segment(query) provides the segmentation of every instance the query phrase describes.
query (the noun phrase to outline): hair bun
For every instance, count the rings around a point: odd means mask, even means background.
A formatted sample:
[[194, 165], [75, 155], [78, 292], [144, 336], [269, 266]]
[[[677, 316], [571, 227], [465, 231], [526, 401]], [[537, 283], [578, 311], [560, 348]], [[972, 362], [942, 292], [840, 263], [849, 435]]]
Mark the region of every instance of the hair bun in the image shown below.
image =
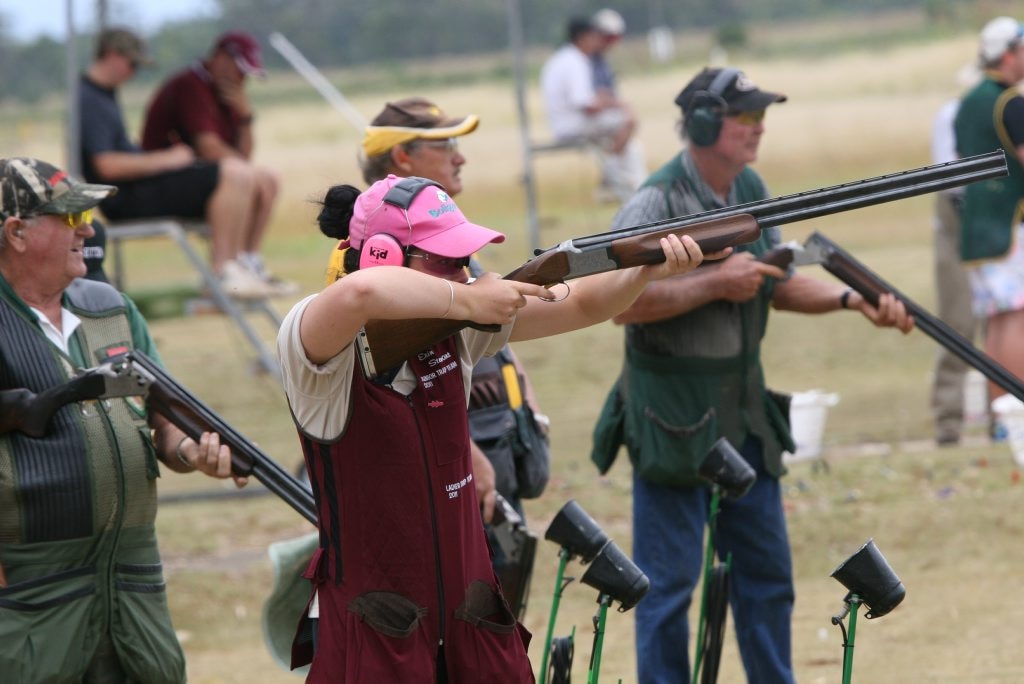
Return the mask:
[[322, 233], [328, 237], [341, 240], [349, 238], [349, 224], [352, 217], [355, 201], [361, 192], [352, 185], [343, 184], [333, 186], [328, 190], [321, 204], [322, 208], [317, 218], [318, 225]]

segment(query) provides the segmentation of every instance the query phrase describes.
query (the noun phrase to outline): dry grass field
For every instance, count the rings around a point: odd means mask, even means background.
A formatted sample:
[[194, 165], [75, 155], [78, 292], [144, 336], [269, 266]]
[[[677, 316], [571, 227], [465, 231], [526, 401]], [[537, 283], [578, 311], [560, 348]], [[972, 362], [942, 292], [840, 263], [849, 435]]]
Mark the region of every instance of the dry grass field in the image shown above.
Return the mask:
[[[865, 682], [1024, 682], [1024, 667], [1017, 656], [1024, 552], [1019, 478], [1006, 444], [988, 444], [978, 426], [967, 445], [938, 451], [929, 441], [928, 387], [936, 345], [919, 331], [906, 336], [876, 330], [852, 313], [810, 318], [778, 313], [768, 331], [765, 358], [769, 383], [781, 391], [823, 388], [842, 397], [830, 414], [823, 460], [795, 464], [784, 481], [798, 597], [794, 619], [794, 663], [801, 683], [841, 679], [841, 635], [828, 619], [839, 610], [845, 590], [828, 573], [872, 536], [908, 589], [905, 603], [880, 621], [859, 620], [854, 677]], [[974, 54], [973, 28], [942, 38], [922, 38], [886, 46], [869, 21], [828, 29], [863, 38], [864, 48], [736, 55], [731, 59], [763, 87], [789, 94], [789, 103], [771, 108], [758, 167], [777, 195], [925, 165], [932, 115], [960, 89], [955, 76]], [[283, 504], [268, 497], [164, 504], [158, 517], [175, 621], [188, 655], [190, 680], [199, 684], [296, 681], [273, 663], [262, 643], [259, 611], [273, 579], [265, 551], [267, 543], [307, 533], [311, 528]], [[552, 426], [554, 470], [545, 496], [526, 504], [528, 520], [539, 536], [565, 501], [575, 498], [625, 550], [630, 550], [630, 475], [625, 456], [602, 478], [588, 461], [591, 425], [621, 362], [621, 331], [609, 324], [553, 339], [518, 346]], [[267, 255], [273, 268], [311, 292], [319, 287], [329, 243], [315, 229], [316, 200], [332, 182], [361, 183], [354, 158], [361, 136], [315, 95], [291, 101], [273, 96], [278, 89], [303, 90], [298, 76], [278, 74], [254, 87], [259, 108], [258, 160], [281, 172], [284, 192], [269, 235]], [[252, 356], [242, 336], [221, 316], [157, 319], [151, 326], [171, 372], [223, 417], [290, 468], [299, 462], [298, 445], [280, 389], [273, 379], [251, 373]], [[515, 101], [509, 81], [433, 88], [425, 92], [452, 113], [477, 112], [483, 122], [478, 132], [459, 141], [468, 160], [460, 206], [471, 219], [508, 233], [507, 243], [482, 254], [489, 268], [504, 273], [529, 258]], [[785, 238], [801, 240], [813, 230], [823, 231], [925, 307], [933, 308], [930, 198], [924, 197], [786, 227]], [[543, 245], [606, 229], [614, 210], [590, 200], [597, 173], [592, 160], [575, 151], [537, 159]], [[707, 37], [687, 36], [685, 59], [666, 65], [648, 66], [637, 56], [624, 71], [621, 88], [642, 119], [641, 137], [652, 169], [678, 149], [672, 98], [701, 64]], [[5, 155], [24, 154], [62, 160], [58, 115], [0, 109], [0, 147]], [[162, 242], [128, 244], [128, 291], [194, 282], [183, 260]], [[574, 581], [565, 592], [555, 631], [560, 637], [576, 627], [575, 681], [586, 679], [597, 593]], [[602, 681], [635, 681], [632, 613], [610, 612], [600, 672]], [[539, 667], [557, 560], [553, 544], [540, 542], [526, 624], [535, 635], [531, 656]], [[388, 88], [384, 79], [371, 91], [351, 94], [353, 105], [371, 117], [385, 100], [415, 93]], [[170, 474], [161, 483], [166, 494], [217, 490], [220, 484]], [[764, 45], [823, 34], [812, 26], [765, 31]], [[721, 682], [744, 681], [731, 635], [723, 657]], [[535, 80], [528, 97], [535, 138], [547, 137]], [[129, 92], [127, 102], [136, 124], [144, 93]]]

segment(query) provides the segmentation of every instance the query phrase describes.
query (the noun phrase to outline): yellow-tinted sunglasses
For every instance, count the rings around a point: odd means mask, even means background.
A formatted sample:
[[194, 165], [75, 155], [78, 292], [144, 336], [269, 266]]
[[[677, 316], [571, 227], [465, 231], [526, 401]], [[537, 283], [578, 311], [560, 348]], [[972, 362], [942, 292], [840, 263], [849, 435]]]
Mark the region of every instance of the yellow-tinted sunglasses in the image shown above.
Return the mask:
[[84, 223], [91, 223], [93, 218], [93, 210], [89, 209], [84, 211], [64, 214], [59, 214], [55, 215], [62, 218], [66, 223], [69, 228], [74, 229], [83, 224]]
[[738, 123], [751, 126], [761, 123], [765, 117], [767, 111], [763, 109], [762, 110], [738, 112], [728, 115]]

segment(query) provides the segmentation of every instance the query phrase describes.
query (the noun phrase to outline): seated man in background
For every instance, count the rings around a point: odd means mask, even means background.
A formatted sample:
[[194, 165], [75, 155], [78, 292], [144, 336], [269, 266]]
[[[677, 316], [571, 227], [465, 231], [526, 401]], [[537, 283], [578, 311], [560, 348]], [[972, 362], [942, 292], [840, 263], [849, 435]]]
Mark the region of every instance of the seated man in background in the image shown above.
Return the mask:
[[100, 207], [106, 217], [113, 221], [164, 216], [204, 219], [209, 225], [211, 233], [211, 266], [229, 295], [241, 298], [262, 298], [279, 294], [274, 286], [243, 266], [237, 259], [253, 230], [253, 208], [256, 203], [256, 180], [251, 165], [240, 159], [228, 157], [216, 162], [199, 161], [191, 148], [182, 142], [157, 151], [144, 151], [129, 141], [117, 96], [117, 88], [133, 77], [140, 66], [149, 62], [143, 40], [130, 31], [115, 28], [104, 30], [98, 37], [95, 59], [81, 78], [79, 92], [82, 168], [86, 181], [116, 185], [120, 192], [101, 201]]
[[217, 161], [230, 157], [240, 159], [250, 164], [255, 181], [255, 193], [249, 228], [244, 233], [242, 245], [236, 258], [242, 265], [285, 294], [294, 292], [296, 288], [269, 275], [258, 249], [267, 227], [279, 188], [279, 179], [273, 171], [252, 164], [254, 113], [245, 88], [247, 76], [264, 77], [260, 45], [251, 34], [244, 32], [226, 32], [217, 39], [205, 60], [197, 60], [189, 67], [171, 76], [156, 93], [148, 106], [142, 136], [142, 149], [149, 151], [167, 149], [179, 143], [188, 144], [200, 160]]
[[[616, 95], [604, 54], [621, 36], [625, 26], [606, 13], [597, 15], [599, 23], [592, 19], [574, 18], [568, 23], [568, 41], [548, 59], [541, 71], [541, 88], [550, 127], [557, 140], [584, 139], [597, 144], [602, 168], [601, 188], [597, 191], [599, 199], [627, 200], [647, 175], [643, 152], [634, 136], [637, 122], [630, 108]], [[598, 87], [596, 77], [601, 76], [602, 87]]]
[[592, 15], [591, 22], [602, 35], [602, 42], [600, 47], [591, 58], [593, 71], [594, 87], [599, 97], [617, 97], [616, 82], [616, 76], [606, 57], [608, 51], [623, 38], [625, 30], [625, 22], [621, 15], [613, 9], [605, 8]]

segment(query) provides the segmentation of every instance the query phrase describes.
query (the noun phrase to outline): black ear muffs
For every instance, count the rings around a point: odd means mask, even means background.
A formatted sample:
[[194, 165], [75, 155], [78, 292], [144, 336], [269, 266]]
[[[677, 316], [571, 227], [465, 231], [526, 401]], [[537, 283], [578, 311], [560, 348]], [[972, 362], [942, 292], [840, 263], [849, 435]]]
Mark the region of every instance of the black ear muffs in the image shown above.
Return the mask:
[[728, 106], [723, 97], [725, 90], [741, 73], [739, 69], [731, 68], [725, 68], [718, 73], [707, 88], [694, 94], [689, 113], [685, 117], [685, 127], [688, 139], [695, 145], [703, 147], [714, 145], [721, 131], [722, 122]]

